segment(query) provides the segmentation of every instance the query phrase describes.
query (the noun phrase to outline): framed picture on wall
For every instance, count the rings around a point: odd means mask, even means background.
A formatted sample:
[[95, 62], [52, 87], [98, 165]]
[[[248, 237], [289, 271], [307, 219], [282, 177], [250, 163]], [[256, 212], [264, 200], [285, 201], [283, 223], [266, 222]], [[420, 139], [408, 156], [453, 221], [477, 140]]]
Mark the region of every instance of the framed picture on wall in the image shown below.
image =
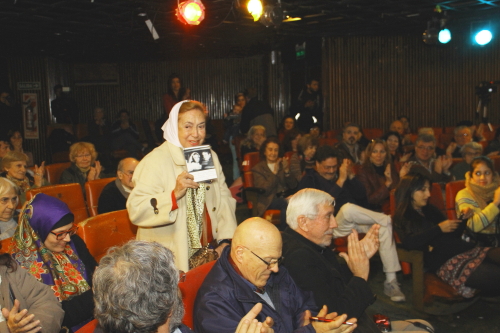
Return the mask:
[[25, 139], [39, 139], [38, 109], [38, 102], [36, 93], [22, 93], [22, 103], [23, 119], [24, 133]]

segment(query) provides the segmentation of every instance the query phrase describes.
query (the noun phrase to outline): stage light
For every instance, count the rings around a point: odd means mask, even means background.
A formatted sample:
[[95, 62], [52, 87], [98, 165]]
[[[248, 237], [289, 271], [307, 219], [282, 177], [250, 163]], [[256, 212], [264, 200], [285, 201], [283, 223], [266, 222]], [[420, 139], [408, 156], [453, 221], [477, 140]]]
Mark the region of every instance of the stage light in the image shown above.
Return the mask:
[[277, 5], [271, 6], [265, 6], [264, 11], [259, 21], [261, 23], [267, 27], [274, 26], [280, 26], [283, 21], [283, 10], [282, 10], [280, 5], [278, 3]]
[[179, 4], [176, 10], [176, 15], [180, 21], [186, 24], [193, 25], [199, 25], [202, 20], [204, 19], [205, 15], [205, 8], [203, 4], [202, 4], [200, 0], [189, 0]]
[[493, 36], [491, 32], [492, 31], [486, 30], [488, 29], [484, 29], [480, 31], [474, 36], [474, 38], [475, 42], [479, 45], [483, 46], [487, 44], [491, 41]]
[[443, 29], [439, 32], [438, 39], [440, 43], [444, 44], [448, 43], [451, 39], [451, 33], [449, 29], [445, 28], [446, 29]]
[[248, 5], [247, 3], [247, 8], [249, 12], [253, 17], [254, 21], [258, 21], [261, 16], [263, 12], [263, 8], [262, 3], [260, 0], [249, 0]]

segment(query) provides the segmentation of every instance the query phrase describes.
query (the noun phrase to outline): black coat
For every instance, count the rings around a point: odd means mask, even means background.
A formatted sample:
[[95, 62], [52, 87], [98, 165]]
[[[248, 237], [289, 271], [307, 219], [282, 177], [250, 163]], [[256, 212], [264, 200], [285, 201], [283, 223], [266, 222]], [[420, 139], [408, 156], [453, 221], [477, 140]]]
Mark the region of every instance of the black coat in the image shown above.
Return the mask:
[[99, 198], [98, 205], [98, 212], [99, 214], [126, 209], [126, 204], [127, 198], [125, 198], [118, 188], [115, 181], [112, 181], [104, 187]]

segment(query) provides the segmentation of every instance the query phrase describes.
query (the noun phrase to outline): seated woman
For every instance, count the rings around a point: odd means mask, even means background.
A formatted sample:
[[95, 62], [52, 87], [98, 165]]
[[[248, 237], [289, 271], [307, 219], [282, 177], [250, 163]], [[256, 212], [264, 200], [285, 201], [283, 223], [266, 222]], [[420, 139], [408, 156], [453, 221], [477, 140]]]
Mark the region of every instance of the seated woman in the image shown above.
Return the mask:
[[387, 142], [388, 149], [390, 153], [393, 163], [402, 162], [406, 162], [412, 154], [410, 153], [404, 154], [403, 144], [403, 140], [399, 133], [393, 131], [389, 131], [381, 138]]
[[282, 121], [281, 125], [278, 131], [278, 136], [281, 142], [282, 141], [283, 141], [287, 133], [293, 129], [297, 129], [296, 125], [296, 121], [294, 117], [290, 116], [285, 116]]
[[313, 169], [316, 163], [315, 158], [316, 151], [319, 145], [319, 139], [312, 137], [309, 133], [300, 138], [297, 147], [297, 153], [293, 154], [290, 160], [290, 170], [291, 176], [299, 182], [300, 182], [304, 173], [307, 169]]
[[[365, 187], [368, 199], [370, 209], [376, 211], [390, 214], [389, 199], [391, 190], [395, 188], [399, 182], [400, 176], [392, 162], [387, 143], [381, 139], [374, 139], [366, 148], [366, 158], [359, 171], [356, 176]], [[403, 167], [400, 172], [402, 176], [408, 172], [408, 167]]]
[[500, 232], [498, 223], [500, 211], [500, 179], [498, 173], [495, 171], [493, 163], [488, 157], [481, 156], [473, 159], [470, 165], [470, 171], [465, 174], [465, 189], [458, 192], [455, 199], [456, 203], [457, 216], [463, 215], [463, 219], [467, 219], [467, 234], [480, 246], [487, 246], [498, 247], [500, 244]]
[[[39, 282], [24, 269], [19, 269], [16, 263], [8, 253], [0, 254], [0, 300], [4, 317], [0, 324], [0, 332], [41, 332], [59, 332], [64, 315], [63, 311], [60, 304], [49, 287]], [[24, 309], [28, 311], [24, 313], [19, 313]]]
[[291, 151], [296, 152], [297, 150], [298, 142], [302, 136], [302, 133], [297, 129], [292, 129], [288, 131], [287, 131], [286, 135], [285, 135], [283, 140], [281, 140], [283, 147], [284, 152], [289, 152]]
[[[63, 171], [60, 178], [59, 184], [79, 183], [82, 189], [83, 194], [85, 198], [85, 182], [98, 179], [101, 171], [101, 166], [99, 161], [96, 161], [97, 153], [93, 144], [86, 142], [77, 142], [70, 147], [69, 157], [72, 164], [70, 167]], [[91, 166], [95, 163], [95, 167]]]
[[14, 151], [9, 151], [2, 160], [2, 172], [0, 176], [7, 178], [15, 184], [20, 189], [20, 195], [19, 199], [22, 205], [26, 200], [26, 192], [33, 188], [37, 188], [48, 185], [48, 182], [43, 178], [45, 171], [44, 163], [43, 161], [39, 168], [36, 164], [34, 170], [34, 176], [32, 177], [27, 171], [27, 164], [28, 158], [26, 154]]
[[19, 188], [11, 181], [5, 178], [0, 178], [0, 240], [3, 240], [12, 237], [15, 231], [17, 226], [18, 215], [16, 208], [17, 207], [20, 193], [19, 192]]
[[240, 145], [241, 153], [242, 160], [246, 154], [252, 152], [259, 152], [262, 144], [266, 139], [266, 130], [264, 126], [258, 125], [253, 125], [249, 130], [247, 134], [247, 138], [241, 142], [241, 147]]
[[76, 233], [78, 227], [73, 224], [73, 215], [65, 203], [56, 198], [41, 193], [36, 195], [33, 199], [26, 203], [21, 214], [19, 225], [14, 236], [15, 242], [12, 256], [16, 261], [39, 281], [49, 286], [61, 303], [65, 313], [63, 325], [75, 331], [83, 323], [92, 318], [94, 308], [92, 288], [92, 277], [97, 264], [87, 248], [84, 242]]
[[463, 145], [460, 151], [463, 158], [463, 160], [452, 167], [450, 171], [453, 176], [454, 176], [455, 180], [465, 180], [465, 175], [470, 169], [470, 165], [472, 161], [475, 157], [481, 156], [483, 151], [483, 146], [476, 142], [471, 141]]
[[271, 137], [263, 143], [260, 150], [261, 161], [251, 169], [254, 177], [254, 186], [265, 190], [264, 194], [258, 194], [257, 199], [257, 203], [254, 211], [256, 216], [263, 216], [264, 212], [269, 209], [281, 209], [279, 230], [283, 230], [286, 226], [286, 210], [288, 203], [285, 197], [287, 190], [295, 189], [298, 183], [296, 179], [290, 175], [289, 161], [279, 157], [280, 147], [277, 137]]
[[465, 242], [461, 237], [466, 225], [461, 220], [447, 220], [439, 209], [429, 204], [431, 181], [428, 176], [418, 173], [411, 173], [402, 178], [396, 192], [397, 207], [394, 217], [394, 224], [405, 248], [409, 250], [418, 250], [424, 252], [424, 266], [431, 272], [435, 273], [444, 281], [452, 286], [458, 294], [466, 298], [474, 297], [477, 288], [490, 295], [500, 293], [500, 248], [476, 247], [470, 243]]
[[12, 130], [7, 133], [11, 146], [11, 150], [26, 154], [28, 157], [27, 166], [30, 167], [34, 166], [34, 162], [33, 155], [31, 152], [24, 151], [22, 144], [23, 144], [23, 138], [21, 132], [18, 130]]

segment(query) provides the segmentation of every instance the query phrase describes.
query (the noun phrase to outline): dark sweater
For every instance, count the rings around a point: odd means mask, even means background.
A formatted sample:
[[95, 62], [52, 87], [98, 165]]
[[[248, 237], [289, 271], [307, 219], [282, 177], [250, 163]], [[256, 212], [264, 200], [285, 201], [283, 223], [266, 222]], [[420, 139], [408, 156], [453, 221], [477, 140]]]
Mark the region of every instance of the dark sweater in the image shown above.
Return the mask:
[[336, 312], [340, 315], [345, 313], [349, 318], [354, 317], [358, 318], [358, 325], [357, 332], [379, 332], [372, 321], [365, 313], [365, 309], [375, 301], [375, 296], [365, 279], [354, 277], [348, 267], [339, 263], [335, 254], [331, 249], [321, 247], [307, 239], [292, 229], [288, 228], [283, 232], [283, 252], [284, 260], [283, 264], [299, 287], [303, 290], [313, 292], [316, 304], [319, 308], [324, 305], [328, 305], [328, 312]]
[[313, 169], [306, 169], [306, 173], [298, 185], [298, 190], [306, 188], [314, 188], [328, 193], [335, 198], [335, 214], [337, 214], [341, 207], [346, 203], [351, 203], [369, 209], [369, 205], [365, 189], [362, 183], [357, 178], [350, 179], [346, 179], [342, 187], [341, 187], [336, 184], [336, 180], [330, 181], [321, 176], [318, 172]]
[[112, 181], [104, 187], [99, 198], [98, 205], [98, 212], [99, 214], [126, 209], [126, 202], [127, 200], [120, 191], [117, 186], [116, 181]]
[[[424, 252], [424, 264], [427, 269], [432, 272], [436, 272], [447, 260], [459, 254], [471, 249], [475, 246], [460, 239], [465, 227], [465, 222], [461, 223], [455, 231], [450, 233], [443, 233], [438, 225], [447, 219], [438, 208], [429, 204], [421, 209], [425, 216], [422, 216], [411, 207], [407, 210], [404, 216], [404, 221], [394, 221], [398, 233], [402, 240], [403, 247], [409, 250], [418, 250]], [[409, 226], [412, 220], [414, 225], [419, 226], [419, 230], [412, 230]], [[431, 252], [429, 247], [433, 247]]]

